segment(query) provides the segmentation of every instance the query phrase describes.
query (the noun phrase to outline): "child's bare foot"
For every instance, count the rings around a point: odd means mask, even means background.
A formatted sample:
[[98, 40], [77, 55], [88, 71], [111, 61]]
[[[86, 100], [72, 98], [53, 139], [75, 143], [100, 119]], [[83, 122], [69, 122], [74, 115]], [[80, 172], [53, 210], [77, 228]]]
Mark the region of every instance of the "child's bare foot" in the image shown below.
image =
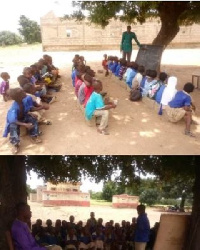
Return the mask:
[[35, 137], [30, 137], [32, 142], [32, 143], [37, 144], [42, 142], [42, 140], [37, 136], [33, 136]]
[[102, 130], [98, 128], [97, 131], [98, 132], [101, 134], [108, 135], [109, 135], [109, 132], [104, 129], [102, 129]]
[[192, 137], [196, 137], [191, 131], [185, 130], [185, 135]]
[[16, 144], [12, 146], [12, 152], [13, 154], [17, 154], [18, 153], [20, 148], [19, 149], [19, 144]]

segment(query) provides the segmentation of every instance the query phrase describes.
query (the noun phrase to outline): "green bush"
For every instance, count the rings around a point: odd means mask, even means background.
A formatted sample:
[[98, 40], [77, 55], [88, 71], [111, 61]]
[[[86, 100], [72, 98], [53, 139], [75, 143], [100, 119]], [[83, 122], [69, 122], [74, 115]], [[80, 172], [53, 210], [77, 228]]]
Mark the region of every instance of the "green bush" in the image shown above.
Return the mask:
[[7, 31], [1, 31], [0, 34], [0, 44], [1, 46], [8, 45], [13, 45], [22, 43], [22, 41], [21, 37], [13, 32]]

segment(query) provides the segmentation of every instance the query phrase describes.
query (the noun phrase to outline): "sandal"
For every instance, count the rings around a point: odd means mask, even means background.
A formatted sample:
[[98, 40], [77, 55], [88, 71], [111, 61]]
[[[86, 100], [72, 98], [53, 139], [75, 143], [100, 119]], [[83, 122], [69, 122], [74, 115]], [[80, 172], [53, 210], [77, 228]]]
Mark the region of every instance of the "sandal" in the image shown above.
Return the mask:
[[32, 142], [32, 143], [37, 144], [42, 142], [43, 141], [39, 138], [37, 137], [39, 136], [33, 136], [35, 137], [30, 137]]
[[187, 135], [191, 137], [197, 137], [190, 131], [185, 130], [185, 135]]

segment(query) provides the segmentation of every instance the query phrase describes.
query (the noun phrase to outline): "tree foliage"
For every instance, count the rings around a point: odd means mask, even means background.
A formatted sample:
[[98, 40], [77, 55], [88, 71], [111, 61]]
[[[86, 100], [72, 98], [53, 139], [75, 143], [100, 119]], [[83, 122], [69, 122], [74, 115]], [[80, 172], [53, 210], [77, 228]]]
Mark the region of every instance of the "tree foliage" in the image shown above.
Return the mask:
[[7, 45], [13, 45], [22, 43], [22, 41], [21, 37], [13, 32], [7, 31], [1, 31], [0, 34], [0, 45], [4, 46]]
[[199, 10], [200, 6], [200, 2], [196, 1], [174, 1], [170, 2], [164, 1], [74, 1], [74, 5], [77, 9], [71, 17], [79, 20], [83, 20], [87, 14], [90, 21], [103, 27], [107, 26], [112, 18], [116, 19], [120, 19], [122, 22], [126, 22], [128, 24], [134, 24], [139, 21], [140, 25], [150, 18], [156, 18], [160, 19], [161, 23], [161, 29], [157, 36], [153, 41], [153, 44], [158, 45], [162, 45], [167, 46], [174, 38], [179, 31], [181, 25], [187, 25], [200, 22], [200, 14]]
[[30, 44], [37, 42], [41, 42], [41, 32], [40, 27], [37, 22], [31, 20], [25, 16], [23, 15], [21, 15], [19, 21], [19, 25], [22, 26], [18, 29], [24, 40], [24, 42], [28, 42], [26, 43]]

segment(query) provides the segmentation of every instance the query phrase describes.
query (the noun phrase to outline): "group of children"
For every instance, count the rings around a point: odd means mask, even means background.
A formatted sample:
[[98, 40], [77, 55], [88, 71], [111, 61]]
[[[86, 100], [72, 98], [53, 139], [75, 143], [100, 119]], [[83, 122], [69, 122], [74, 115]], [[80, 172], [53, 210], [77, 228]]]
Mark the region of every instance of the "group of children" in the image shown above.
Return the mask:
[[[53, 227], [52, 222], [49, 218], [46, 222], [46, 227], [42, 227], [42, 220], [38, 219], [34, 225], [32, 225], [32, 234], [35, 238], [38, 244], [42, 246], [47, 245], [60, 245], [64, 249], [71, 249], [78, 250], [76, 249], [107, 250], [134, 250], [134, 246], [136, 227], [137, 222], [136, 218], [132, 218], [132, 222], [127, 221], [123, 220], [120, 226], [120, 223], [115, 223], [111, 220], [103, 225], [103, 220], [104, 219], [100, 218], [96, 221], [94, 212], [90, 212], [90, 217], [84, 226], [81, 220], [76, 225], [74, 216], [70, 216], [69, 221], [57, 219]], [[157, 222], [154, 227], [150, 231], [149, 240], [147, 246], [148, 250], [154, 249], [153, 248], [159, 224]]]
[[139, 101], [143, 98], [147, 97], [153, 100], [160, 105], [160, 108], [158, 114], [162, 116], [163, 109], [165, 109], [168, 117], [169, 121], [173, 122], [177, 122], [184, 118], [186, 126], [185, 129], [184, 134], [194, 138], [196, 136], [191, 132], [190, 128], [192, 121], [192, 114], [196, 109], [190, 95], [194, 90], [194, 85], [190, 82], [185, 84], [182, 91], [177, 91], [176, 87], [177, 85], [177, 78], [174, 76], [169, 76], [164, 72], [160, 72], [159, 77], [156, 70], [149, 69], [145, 70], [145, 67], [134, 62], [130, 62], [130, 63], [123, 59], [119, 59], [115, 56], [109, 56], [108, 57], [106, 53], [102, 62], [103, 69], [105, 70], [105, 76], [112, 74], [116, 76], [120, 80], [124, 80], [127, 86], [130, 91], [130, 101]]
[[51, 125], [51, 121], [46, 120], [43, 115], [45, 110], [49, 110], [49, 104], [53, 103], [57, 99], [52, 93], [59, 91], [62, 84], [58, 80], [60, 77], [58, 69], [54, 66], [52, 61], [52, 57], [48, 55], [44, 55], [40, 60], [29, 67], [25, 67], [21, 75], [17, 79], [19, 83], [19, 88], [9, 88], [9, 81], [10, 77], [8, 73], [6, 72], [1, 73], [1, 93], [3, 96], [4, 101], [10, 100], [10, 99], [14, 101], [9, 109], [7, 114], [6, 125], [5, 130], [3, 136], [6, 137], [10, 134], [10, 142], [12, 146], [12, 152], [15, 154], [19, 152], [20, 142], [20, 126], [25, 127], [29, 134], [30, 138], [33, 143], [41, 143], [42, 141], [40, 137], [42, 133], [39, 129], [39, 124]]
[[83, 56], [75, 55], [73, 60], [72, 75], [71, 74], [72, 80], [72, 84], [75, 90], [75, 94], [79, 103], [81, 107], [84, 110], [85, 118], [90, 121], [93, 117], [100, 118], [100, 123], [97, 130], [100, 134], [108, 135], [109, 133], [107, 129], [108, 126], [109, 110], [116, 107], [117, 101], [111, 102], [103, 90], [103, 86], [101, 81], [95, 78], [95, 71], [91, 69], [91, 67], [87, 65], [85, 60]]

